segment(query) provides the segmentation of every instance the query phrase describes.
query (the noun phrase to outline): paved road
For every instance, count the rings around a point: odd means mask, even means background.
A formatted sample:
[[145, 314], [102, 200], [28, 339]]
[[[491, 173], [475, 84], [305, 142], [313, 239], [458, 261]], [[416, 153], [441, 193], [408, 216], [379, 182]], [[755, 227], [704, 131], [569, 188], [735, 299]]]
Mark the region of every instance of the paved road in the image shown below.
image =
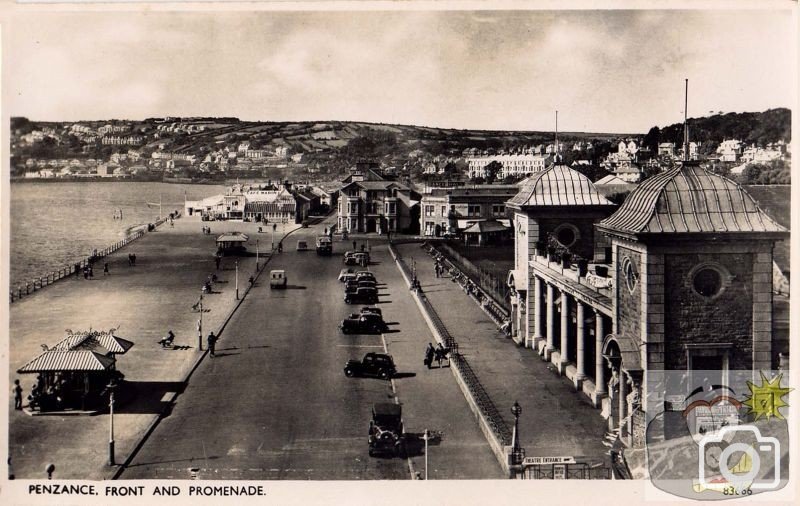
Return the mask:
[[[169, 417], [163, 420], [122, 478], [189, 478], [188, 468], [200, 468], [200, 479], [408, 479], [409, 472], [406, 460], [367, 457], [367, 432], [371, 403], [393, 399], [391, 383], [374, 379], [347, 379], [341, 371], [346, 360], [367, 351], [382, 351], [381, 336], [340, 335], [336, 327], [340, 320], [356, 307], [343, 304], [343, 289], [336, 276], [342, 266], [340, 255], [319, 258], [313, 250], [313, 240], [321, 225], [296, 232], [284, 244], [284, 253], [275, 257], [267, 268], [287, 270], [288, 290], [270, 290], [266, 271], [229, 325], [218, 344], [218, 356], [205, 358]], [[294, 246], [300, 238], [308, 241], [312, 251], [296, 252]]]
[[[412, 468], [424, 475], [424, 456], [420, 448], [408, 459], [368, 457], [367, 430], [372, 402], [397, 400], [403, 405], [406, 431], [419, 434], [426, 428], [444, 433], [442, 439], [433, 442], [429, 452], [429, 478], [502, 478], [501, 471], [450, 372], [445, 368], [428, 372], [422, 365], [422, 351], [431, 338], [384, 244], [373, 249], [375, 264], [371, 266], [379, 281], [380, 304], [391, 330], [383, 336], [342, 335], [336, 327], [340, 320], [358, 307], [344, 304], [342, 286], [335, 278], [342, 267], [341, 252], [353, 245], [335, 240], [333, 257], [318, 257], [314, 251], [295, 252], [297, 240], [306, 240], [313, 248], [313, 237], [330, 222], [296, 232], [284, 242], [284, 253], [274, 257], [267, 269], [286, 269], [290, 288], [284, 291], [270, 290], [265, 272], [226, 329], [218, 345], [218, 357], [205, 359], [178, 400], [171, 414], [161, 422], [121, 478], [187, 479], [191, 468], [199, 468], [199, 479], [410, 479]], [[383, 352], [385, 345], [394, 356], [401, 376], [392, 382], [344, 377], [342, 369], [347, 359], [359, 357], [370, 351]]]

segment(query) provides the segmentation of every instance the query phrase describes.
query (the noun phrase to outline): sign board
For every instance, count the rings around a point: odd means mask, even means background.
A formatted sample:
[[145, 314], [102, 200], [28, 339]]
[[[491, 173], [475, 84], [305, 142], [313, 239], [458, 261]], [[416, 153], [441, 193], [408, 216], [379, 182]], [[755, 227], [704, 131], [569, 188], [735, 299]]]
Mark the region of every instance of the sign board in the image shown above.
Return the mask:
[[553, 456], [551, 457], [526, 457], [523, 461], [523, 465], [540, 465], [563, 464], [575, 464], [576, 462], [574, 456]]
[[566, 465], [562, 464], [558, 465], [554, 465], [553, 468], [553, 479], [566, 479]]

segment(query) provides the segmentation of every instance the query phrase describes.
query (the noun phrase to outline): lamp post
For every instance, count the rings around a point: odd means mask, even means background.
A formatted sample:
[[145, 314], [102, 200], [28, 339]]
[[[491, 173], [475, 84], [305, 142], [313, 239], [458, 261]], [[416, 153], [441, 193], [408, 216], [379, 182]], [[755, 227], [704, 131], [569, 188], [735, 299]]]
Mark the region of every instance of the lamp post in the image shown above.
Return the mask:
[[271, 247], [271, 251], [274, 251], [275, 247], [274, 242], [274, 237], [277, 226], [277, 224], [275, 223], [273, 223], [272, 230]]
[[515, 471], [519, 471], [519, 467], [522, 462], [524, 452], [521, 448], [519, 442], [519, 432], [518, 425], [519, 417], [522, 411], [521, 407], [516, 400], [511, 408], [511, 412], [515, 420], [514, 429], [512, 439], [511, 466]]
[[114, 394], [116, 386], [115, 380], [112, 378], [107, 386], [107, 388], [110, 394], [109, 399], [110, 421], [109, 446], [109, 453], [108, 466], [115, 466], [115, 452], [114, 429]]
[[423, 439], [425, 443], [425, 479], [427, 482], [428, 478], [428, 441], [430, 438], [428, 430], [427, 431], [427, 427], [424, 432]]
[[238, 260], [236, 260], [235, 265], [235, 296], [236, 300], [239, 300], [238, 276]]
[[203, 347], [202, 346], [202, 342], [203, 336], [202, 338], [203, 306], [203, 295], [202, 290], [199, 301], [199, 310], [200, 314], [197, 326], [198, 334], [198, 350], [202, 351]]
[[256, 243], [257, 260], [256, 267], [256, 272], [258, 272], [259, 268], [259, 242], [257, 238]]

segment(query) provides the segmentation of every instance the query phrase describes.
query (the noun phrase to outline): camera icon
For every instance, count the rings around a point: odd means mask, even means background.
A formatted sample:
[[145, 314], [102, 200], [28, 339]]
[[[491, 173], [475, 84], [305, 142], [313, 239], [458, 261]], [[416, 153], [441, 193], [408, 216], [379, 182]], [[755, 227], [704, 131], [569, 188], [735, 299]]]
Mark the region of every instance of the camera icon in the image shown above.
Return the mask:
[[[780, 478], [780, 444], [777, 438], [762, 436], [758, 428], [751, 425], [741, 425], [737, 426], [726, 426], [703, 437], [699, 443], [699, 483], [704, 487], [712, 487], [719, 484], [711, 480], [711, 476], [706, 476], [706, 469], [719, 469], [719, 473], [731, 484], [747, 484], [742, 488], [753, 489], [774, 489], [779, 486]], [[771, 481], [756, 480], [761, 468], [762, 459], [767, 464], [772, 461], [774, 474]], [[735, 437], [739, 440], [742, 436], [746, 437], [752, 433], [752, 441], [748, 443], [744, 442], [727, 443]], [[739, 453], [743, 455], [739, 462], [729, 463], [732, 456]]]

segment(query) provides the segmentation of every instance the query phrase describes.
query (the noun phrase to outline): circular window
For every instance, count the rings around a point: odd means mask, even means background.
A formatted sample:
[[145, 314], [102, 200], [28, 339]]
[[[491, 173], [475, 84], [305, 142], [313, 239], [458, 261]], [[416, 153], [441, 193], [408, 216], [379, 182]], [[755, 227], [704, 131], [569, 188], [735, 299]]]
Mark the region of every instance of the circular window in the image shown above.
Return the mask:
[[686, 282], [695, 293], [700, 296], [709, 299], [715, 298], [725, 291], [725, 290], [734, 278], [725, 267], [716, 263], [707, 262], [697, 265], [689, 272]]
[[561, 224], [555, 229], [554, 234], [557, 241], [563, 246], [568, 248], [575, 244], [579, 237], [579, 232], [577, 228], [570, 224]]
[[638, 271], [634, 263], [631, 258], [626, 256], [623, 260], [622, 269], [623, 274], [628, 290], [633, 293], [638, 283], [639, 275]]
[[706, 297], [713, 297], [720, 293], [722, 286], [722, 276], [718, 270], [710, 267], [706, 267], [697, 271], [694, 276], [692, 281], [694, 290], [700, 295]]

